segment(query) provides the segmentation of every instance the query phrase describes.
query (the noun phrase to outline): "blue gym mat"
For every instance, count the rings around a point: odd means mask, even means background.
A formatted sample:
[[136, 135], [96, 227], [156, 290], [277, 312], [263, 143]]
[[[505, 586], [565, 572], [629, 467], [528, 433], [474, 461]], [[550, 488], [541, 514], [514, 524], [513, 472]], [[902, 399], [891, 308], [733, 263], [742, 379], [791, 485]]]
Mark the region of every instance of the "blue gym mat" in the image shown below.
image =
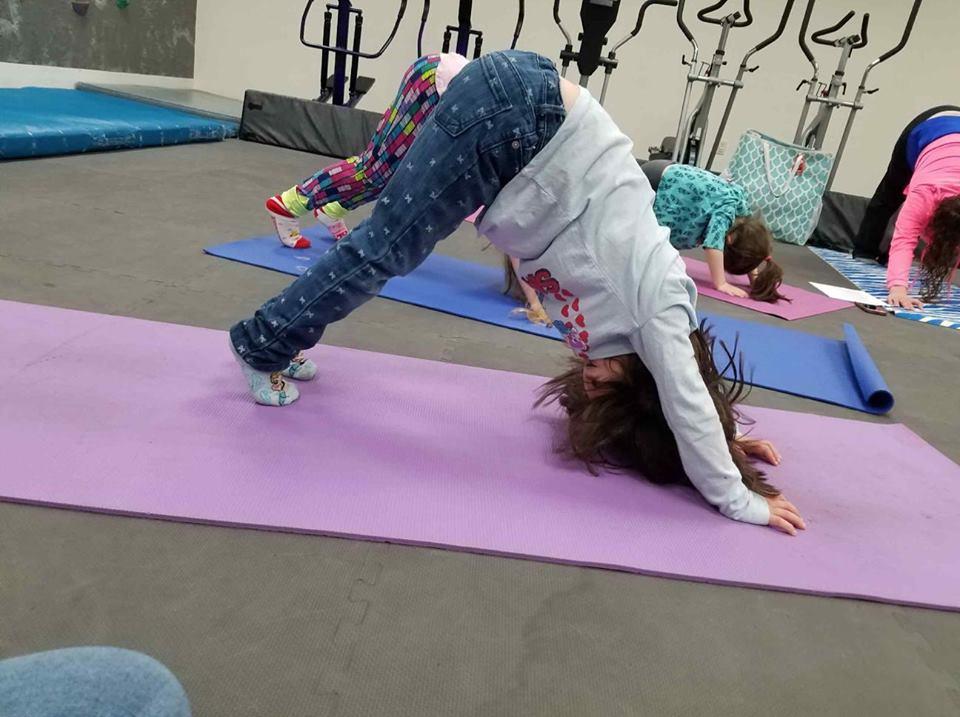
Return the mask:
[[[864, 291], [878, 299], [885, 300], [888, 294], [886, 283], [886, 268], [854, 259], [848, 253], [815, 247], [809, 247], [812, 251], [848, 280]], [[954, 287], [951, 293], [941, 297], [936, 303], [925, 305], [922, 312], [915, 312], [899, 309], [894, 311], [894, 316], [927, 324], [960, 330], [960, 288]], [[916, 279], [916, 267], [913, 267], [911, 279]]]
[[[434, 252], [411, 275], [391, 279], [379, 295], [383, 297], [544, 337], [559, 339], [559, 335], [551, 328], [530, 323], [524, 316], [517, 316], [510, 313], [519, 307], [515, 301], [502, 293], [503, 273], [499, 269], [442, 255]], [[206, 248], [207, 254], [296, 276], [300, 275], [332, 246], [333, 239], [322, 225], [317, 224], [302, 230], [314, 245], [306, 250], [294, 250], [284, 246], [272, 235], [237, 241]]]
[[31, 157], [220, 140], [237, 135], [237, 123], [223, 121], [100, 93], [66, 89], [26, 87], [0, 90], [0, 159]]
[[[701, 312], [701, 317], [708, 320], [718, 341], [716, 348], [717, 362], [722, 368], [726, 363], [719, 341], [731, 347], [736, 343], [745, 356], [745, 381], [753, 385], [877, 414], [889, 412], [894, 401], [876, 367], [852, 326], [845, 325], [845, 341], [830, 339], [794, 330], [775, 327]], [[502, 270], [433, 253], [410, 275], [389, 280], [380, 295], [384, 297], [556, 340], [561, 336], [552, 328], [536, 325], [511, 313], [518, 305], [502, 293]], [[284, 246], [272, 235], [222, 244], [204, 249], [211, 255], [296, 276], [304, 272], [334, 243], [322, 225], [313, 225], [302, 232], [314, 243], [308, 250], [292, 250]]]

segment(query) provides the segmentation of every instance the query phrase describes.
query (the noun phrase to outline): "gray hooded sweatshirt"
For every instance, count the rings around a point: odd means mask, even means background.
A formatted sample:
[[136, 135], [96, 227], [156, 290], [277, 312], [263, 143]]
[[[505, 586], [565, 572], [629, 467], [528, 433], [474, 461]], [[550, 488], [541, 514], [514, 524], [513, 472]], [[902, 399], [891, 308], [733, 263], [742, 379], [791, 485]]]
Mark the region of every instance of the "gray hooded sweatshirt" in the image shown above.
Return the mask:
[[478, 230], [501, 250], [520, 259], [520, 274], [542, 297], [543, 304], [570, 348], [580, 357], [598, 359], [636, 352], [655, 379], [665, 417], [675, 437], [686, 474], [708, 502], [732, 519], [764, 525], [769, 521], [767, 501], [745, 487], [730, 454], [717, 413], [700, 373], [688, 335], [697, 327], [695, 286], [686, 274], [678, 253], [669, 243], [669, 230], [658, 224], [653, 211], [654, 192], [633, 157], [632, 144], [594, 98], [584, 88], [555, 136], [501, 192], [481, 217]]

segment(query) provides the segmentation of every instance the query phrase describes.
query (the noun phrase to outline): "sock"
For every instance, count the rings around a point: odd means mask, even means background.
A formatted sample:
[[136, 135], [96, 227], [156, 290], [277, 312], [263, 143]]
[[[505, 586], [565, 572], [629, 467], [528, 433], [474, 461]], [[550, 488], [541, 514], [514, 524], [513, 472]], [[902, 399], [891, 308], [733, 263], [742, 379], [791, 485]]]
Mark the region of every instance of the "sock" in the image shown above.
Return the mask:
[[234, 357], [241, 368], [247, 381], [250, 392], [257, 403], [261, 405], [278, 407], [290, 404], [299, 399], [299, 392], [295, 386], [283, 380], [282, 372], [265, 372], [254, 369], [245, 362], [235, 348], [231, 339], [230, 346]]
[[284, 205], [294, 217], [300, 217], [309, 213], [309, 208], [307, 204], [307, 197], [300, 192], [296, 186], [295, 186], [279, 194]]
[[285, 376], [292, 379], [306, 381], [311, 380], [316, 376], [318, 369], [316, 364], [312, 360], [307, 358], [300, 351], [291, 361], [289, 366], [281, 372]]
[[334, 239], [338, 241], [349, 234], [349, 230], [343, 221], [349, 212], [339, 202], [335, 201], [324, 205], [314, 212], [317, 219], [327, 227]]
[[309, 240], [302, 236], [298, 219], [288, 210], [280, 195], [275, 195], [266, 200], [265, 206], [274, 225], [276, 233], [280, 241], [287, 247], [298, 249], [310, 248], [311, 244]]
[[333, 219], [343, 219], [348, 215], [349, 211], [342, 206], [338, 201], [336, 201], [325, 204], [320, 210], [327, 216]]

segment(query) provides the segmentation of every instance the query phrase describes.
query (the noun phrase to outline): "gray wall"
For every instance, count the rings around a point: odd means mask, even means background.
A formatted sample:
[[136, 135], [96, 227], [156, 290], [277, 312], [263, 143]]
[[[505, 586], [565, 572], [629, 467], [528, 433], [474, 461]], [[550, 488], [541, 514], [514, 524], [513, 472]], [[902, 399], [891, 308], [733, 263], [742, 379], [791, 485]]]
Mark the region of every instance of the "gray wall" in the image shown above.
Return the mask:
[[70, 0], [0, 0], [0, 61], [28, 64], [57, 66], [193, 78], [196, 0], [131, 0], [126, 8], [120, 10], [114, 0], [92, 0], [87, 15], [82, 17], [73, 11]]

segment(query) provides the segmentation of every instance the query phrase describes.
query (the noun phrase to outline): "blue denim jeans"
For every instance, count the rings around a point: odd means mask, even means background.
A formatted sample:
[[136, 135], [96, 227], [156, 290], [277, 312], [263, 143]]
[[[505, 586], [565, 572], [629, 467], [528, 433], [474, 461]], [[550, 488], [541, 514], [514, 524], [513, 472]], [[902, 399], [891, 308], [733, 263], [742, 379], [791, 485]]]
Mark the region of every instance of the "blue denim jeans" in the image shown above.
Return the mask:
[[389, 278], [410, 273], [428, 256], [438, 241], [450, 235], [478, 206], [491, 204], [503, 186], [517, 174], [555, 134], [565, 116], [556, 68], [550, 60], [527, 51], [492, 52], [470, 63], [456, 76], [382, 192], [371, 216], [360, 224], [279, 295], [265, 302], [254, 316], [233, 326], [230, 333], [234, 348], [252, 368], [264, 371], [283, 370], [298, 351], [315, 346], [327, 325], [344, 318], [357, 307], [377, 295]]
[[101, 647], [81, 647], [44, 652], [0, 661], [0, 714], [4, 717], [63, 717], [67, 715], [107, 717], [190, 717], [190, 710], [186, 695], [176, 678], [162, 665], [146, 655], [117, 648]]

